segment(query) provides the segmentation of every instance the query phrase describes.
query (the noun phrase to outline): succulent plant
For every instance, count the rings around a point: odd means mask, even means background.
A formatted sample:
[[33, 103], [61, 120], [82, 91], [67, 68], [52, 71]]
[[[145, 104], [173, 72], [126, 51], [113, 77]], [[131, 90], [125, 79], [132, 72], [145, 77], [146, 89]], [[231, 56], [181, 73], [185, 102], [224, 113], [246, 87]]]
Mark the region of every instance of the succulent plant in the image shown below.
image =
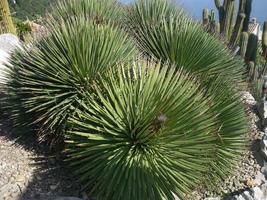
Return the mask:
[[[9, 81], [7, 84], [8, 93], [12, 94], [9, 101], [11, 110], [13, 110], [13, 117], [18, 127], [24, 125], [35, 124], [39, 127], [36, 128], [41, 138], [55, 142], [64, 138], [65, 123], [67, 119], [78, 105], [76, 105], [74, 99], [80, 96], [84, 90], [90, 90], [92, 80], [96, 79], [100, 75], [107, 69], [114, 66], [118, 63], [130, 59], [134, 54], [134, 45], [126, 33], [117, 28], [112, 25], [107, 24], [103, 25], [98, 25], [84, 18], [80, 18], [70, 21], [63, 21], [58, 24], [55, 22], [54, 26], [50, 25], [51, 33], [29, 49], [26, 49], [12, 59], [12, 66]], [[17, 112], [22, 109], [19, 115]]]
[[0, 32], [3, 33], [11, 33], [16, 34], [16, 30], [14, 25], [12, 19], [9, 7], [8, 1], [6, 0], [1, 0], [0, 3]]
[[245, 59], [247, 49], [249, 37], [249, 34], [246, 32], [242, 32], [240, 39], [240, 53], [241, 57]]
[[[71, 165], [89, 191], [91, 195], [103, 200], [133, 200], [140, 199], [153, 200], [174, 199], [174, 195], [186, 200], [185, 195], [190, 194], [192, 190], [200, 184], [209, 184], [219, 177], [224, 175], [230, 165], [235, 162], [235, 158], [243, 147], [245, 126], [244, 111], [234, 96], [226, 98], [227, 91], [219, 85], [213, 84], [209, 89], [217, 97], [210, 97], [205, 94], [205, 89], [197, 79], [183, 70], [157, 64], [140, 62], [121, 67], [119, 70], [108, 71], [107, 79], [101, 79], [95, 84], [96, 96], [87, 95], [84, 101], [80, 102], [82, 109], [77, 111], [75, 116], [70, 119], [70, 129], [67, 135], [67, 148], [68, 160]], [[219, 117], [214, 111], [223, 106]], [[218, 99], [224, 99], [224, 105], [220, 105]], [[221, 126], [218, 121], [223, 120], [226, 126]]]
[[265, 58], [267, 62], [267, 21], [264, 22], [263, 30], [262, 41], [263, 55]]
[[146, 55], [155, 58], [164, 62], [168, 62], [174, 64], [178, 67], [182, 67], [188, 70], [201, 74], [205, 74], [214, 75], [224, 73], [229, 73], [229, 77], [240, 79], [244, 69], [242, 61], [234, 57], [225, 46], [217, 38], [213, 37], [203, 29], [203, 27], [188, 17], [179, 9], [175, 11], [175, 6], [164, 0], [158, 0], [154, 1], [150, 0], [143, 1], [145, 2], [140, 1], [130, 10], [127, 23], [129, 32], [135, 39], [141, 51]]
[[[36, 129], [41, 137], [53, 141], [64, 140], [66, 144], [67, 161], [92, 195], [102, 200], [154, 200], [173, 199], [175, 195], [185, 200], [196, 187], [204, 185], [213, 189], [216, 183], [231, 173], [245, 147], [247, 125], [245, 112], [238, 93], [243, 77], [242, 61], [234, 57], [220, 41], [205, 31], [202, 26], [188, 17], [183, 12], [167, 0], [140, 0], [129, 8], [129, 13], [124, 16], [126, 23], [122, 26], [117, 26], [112, 9], [101, 1], [76, 1], [71, 0], [57, 6], [59, 17], [47, 25], [49, 33], [40, 40], [13, 56], [6, 90], [9, 97], [9, 106], [16, 126]], [[143, 55], [138, 54], [137, 47]], [[132, 59], [138, 60], [132, 63]]]
[[254, 34], [250, 34], [248, 41], [248, 45], [246, 53], [246, 61], [249, 62], [251, 61], [254, 62], [256, 61], [257, 52], [258, 48], [258, 36], [257, 36]]
[[[216, 33], [218, 33], [223, 36], [228, 44], [229, 47], [235, 47], [239, 42], [240, 36], [242, 32], [247, 32], [248, 30], [248, 26], [250, 18], [252, 2], [252, 0], [240, 0], [239, 3], [239, 7], [237, 12], [235, 8], [236, 1], [234, 0], [224, 0], [223, 3], [219, 0], [215, 0], [215, 6], [217, 7], [219, 15], [219, 21], [220, 31]], [[237, 13], [237, 17], [235, 17], [236, 12]], [[213, 31], [208, 30], [212, 33]]]

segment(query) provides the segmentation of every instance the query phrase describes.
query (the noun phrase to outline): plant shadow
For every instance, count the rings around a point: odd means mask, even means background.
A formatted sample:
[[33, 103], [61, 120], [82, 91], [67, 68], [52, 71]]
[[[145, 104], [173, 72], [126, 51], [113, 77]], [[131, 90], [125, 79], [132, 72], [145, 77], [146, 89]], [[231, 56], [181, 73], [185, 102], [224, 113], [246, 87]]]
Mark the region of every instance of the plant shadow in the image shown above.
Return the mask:
[[[0, 147], [1, 143], [5, 145], [10, 144], [10, 148], [17, 152], [27, 152], [21, 154], [22, 158], [18, 159], [16, 154], [2, 155], [7, 159], [2, 163], [6, 162], [8, 164], [15, 162], [19, 172], [19, 176], [14, 176], [13, 180], [11, 180], [12, 173], [10, 174], [2, 173], [8, 181], [2, 188], [0, 183], [0, 199], [2, 199], [1, 194], [1, 190], [4, 191], [4, 195], [6, 195], [8, 200], [54, 200], [60, 197], [80, 197], [85, 196], [79, 183], [70, 169], [65, 166], [64, 159], [64, 154], [60, 151], [51, 151], [46, 144], [38, 142], [37, 138], [33, 135], [30, 137], [19, 137], [14, 133], [16, 130], [12, 128], [12, 123], [8, 115], [2, 111], [0, 107]], [[4, 153], [9, 154], [6, 150], [0, 148], [0, 153]], [[30, 174], [24, 173], [28, 167]], [[19, 164], [20, 160], [23, 160], [23, 164]], [[0, 175], [1, 173], [1, 160], [0, 162]], [[86, 196], [82, 199], [86, 200]]]

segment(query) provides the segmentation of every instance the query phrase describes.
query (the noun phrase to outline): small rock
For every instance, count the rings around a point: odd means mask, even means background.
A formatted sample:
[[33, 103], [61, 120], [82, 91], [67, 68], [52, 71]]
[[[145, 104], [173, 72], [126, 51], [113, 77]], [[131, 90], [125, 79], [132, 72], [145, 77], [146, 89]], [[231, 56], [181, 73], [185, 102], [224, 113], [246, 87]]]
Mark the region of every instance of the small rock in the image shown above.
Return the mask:
[[242, 197], [246, 200], [254, 200], [254, 199], [251, 195], [249, 191], [245, 191], [242, 195]]
[[267, 103], [266, 101], [263, 101], [259, 102], [257, 108], [261, 119], [261, 123], [264, 127], [266, 125], [267, 115]]
[[248, 92], [242, 92], [241, 97], [241, 98], [246, 104], [251, 105], [255, 105], [256, 103], [255, 98]]
[[253, 200], [262, 200], [263, 196], [263, 194], [262, 190], [258, 187], [253, 187], [255, 188], [251, 189], [253, 198], [255, 199]]
[[267, 161], [267, 135], [264, 135], [260, 144], [261, 153], [265, 160], [266, 159]]
[[255, 187], [256, 185], [257, 187], [257, 182], [256, 184], [255, 180], [249, 179], [246, 181], [246, 185], [251, 188]]
[[56, 185], [50, 185], [50, 189], [53, 191], [57, 189], [60, 183], [59, 181]]

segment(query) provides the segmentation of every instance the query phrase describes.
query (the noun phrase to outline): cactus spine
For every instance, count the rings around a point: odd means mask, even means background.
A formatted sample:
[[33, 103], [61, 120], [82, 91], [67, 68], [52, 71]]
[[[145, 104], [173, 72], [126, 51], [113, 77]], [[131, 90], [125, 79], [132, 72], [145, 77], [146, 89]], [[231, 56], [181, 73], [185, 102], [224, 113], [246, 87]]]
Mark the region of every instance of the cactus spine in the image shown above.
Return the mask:
[[16, 30], [12, 21], [11, 15], [10, 12], [9, 5], [7, 0], [0, 0], [0, 18], [1, 28], [1, 32], [4, 33], [6, 32], [15, 34], [16, 32]]

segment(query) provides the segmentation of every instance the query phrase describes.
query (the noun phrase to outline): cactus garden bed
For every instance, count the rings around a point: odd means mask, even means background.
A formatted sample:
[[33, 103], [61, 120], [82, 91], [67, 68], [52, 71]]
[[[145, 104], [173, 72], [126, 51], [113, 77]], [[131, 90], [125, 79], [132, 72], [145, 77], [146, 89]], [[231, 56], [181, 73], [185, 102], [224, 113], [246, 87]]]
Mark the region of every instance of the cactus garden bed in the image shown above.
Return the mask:
[[[56, 199], [65, 194], [86, 199], [92, 197], [98, 200], [142, 200], [205, 199], [213, 196], [217, 198], [238, 198], [246, 188], [252, 188], [254, 194], [265, 181], [264, 163], [259, 154], [259, 141], [264, 134], [256, 126], [256, 118], [251, 96], [247, 93], [241, 93], [246, 87], [245, 75], [251, 77], [241, 55], [242, 51], [227, 47], [218, 37], [208, 32], [206, 27], [189, 17], [175, 4], [166, 0], [140, 0], [129, 6], [124, 6], [113, 0], [67, 0], [56, 3], [44, 23], [44, 33], [27, 45], [23, 45], [11, 52], [1, 71], [0, 100], [4, 136], [0, 136], [2, 168], [2, 196], [7, 199], [16, 197], [32, 199]], [[220, 10], [225, 12], [225, 22], [231, 18], [227, 9], [232, 5], [232, 1], [225, 1], [226, 9], [220, 5]], [[10, 132], [17, 139], [14, 147]], [[46, 176], [46, 183], [40, 184], [42, 176]], [[5, 155], [12, 150], [11, 157]], [[20, 148], [31, 147], [29, 151]]]

